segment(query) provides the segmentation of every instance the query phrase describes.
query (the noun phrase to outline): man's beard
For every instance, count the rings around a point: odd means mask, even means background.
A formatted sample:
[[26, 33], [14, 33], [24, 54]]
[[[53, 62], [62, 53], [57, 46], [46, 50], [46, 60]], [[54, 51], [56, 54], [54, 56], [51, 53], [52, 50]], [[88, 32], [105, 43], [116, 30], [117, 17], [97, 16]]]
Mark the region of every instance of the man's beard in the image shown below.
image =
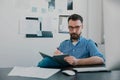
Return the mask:
[[78, 40], [80, 36], [80, 34], [72, 33], [70, 35], [70, 39], [73, 40]]

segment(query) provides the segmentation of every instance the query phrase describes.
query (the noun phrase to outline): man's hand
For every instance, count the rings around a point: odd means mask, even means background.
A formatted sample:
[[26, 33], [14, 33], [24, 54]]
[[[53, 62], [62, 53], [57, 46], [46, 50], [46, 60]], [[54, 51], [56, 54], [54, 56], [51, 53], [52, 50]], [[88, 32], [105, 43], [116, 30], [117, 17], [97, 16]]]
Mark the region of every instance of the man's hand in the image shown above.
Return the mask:
[[60, 50], [56, 49], [56, 52], [55, 50], [54, 55], [59, 55], [63, 54]]
[[63, 59], [71, 65], [76, 66], [78, 61], [78, 59], [76, 59], [76, 58], [72, 56], [67, 56], [69, 57], [66, 57]]

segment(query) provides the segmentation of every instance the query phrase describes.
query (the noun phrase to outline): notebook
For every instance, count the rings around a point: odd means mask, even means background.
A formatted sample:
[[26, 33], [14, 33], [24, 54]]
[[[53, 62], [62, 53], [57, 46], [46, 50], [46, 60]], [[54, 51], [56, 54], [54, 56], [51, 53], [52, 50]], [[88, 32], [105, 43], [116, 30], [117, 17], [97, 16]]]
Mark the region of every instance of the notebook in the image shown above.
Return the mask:
[[70, 55], [66, 55], [64, 54], [60, 55], [50, 56], [41, 52], [39, 52], [40, 54], [43, 58], [48, 57], [55, 61], [56, 62], [62, 65], [66, 65], [64, 64], [69, 65], [71, 65], [63, 59], [68, 56]]

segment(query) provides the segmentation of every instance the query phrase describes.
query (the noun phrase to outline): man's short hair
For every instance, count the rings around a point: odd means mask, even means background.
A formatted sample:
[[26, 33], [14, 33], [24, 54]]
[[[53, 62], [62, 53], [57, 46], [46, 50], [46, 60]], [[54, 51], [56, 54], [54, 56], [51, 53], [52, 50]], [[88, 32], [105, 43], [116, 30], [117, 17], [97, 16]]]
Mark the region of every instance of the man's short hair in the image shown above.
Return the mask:
[[83, 19], [82, 16], [81, 16], [77, 14], [72, 14], [68, 19], [68, 23], [70, 19], [71, 20], [72, 18], [73, 21], [80, 20], [81, 22], [82, 23], [83, 23]]

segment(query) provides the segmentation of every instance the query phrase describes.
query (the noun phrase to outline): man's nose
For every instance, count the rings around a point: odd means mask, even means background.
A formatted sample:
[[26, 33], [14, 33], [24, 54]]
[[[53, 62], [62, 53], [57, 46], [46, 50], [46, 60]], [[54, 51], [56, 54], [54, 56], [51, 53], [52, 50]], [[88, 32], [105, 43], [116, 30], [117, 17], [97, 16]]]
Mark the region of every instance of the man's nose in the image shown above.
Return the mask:
[[74, 29], [73, 27], [73, 33], [77, 32], [76, 31], [75, 27]]

